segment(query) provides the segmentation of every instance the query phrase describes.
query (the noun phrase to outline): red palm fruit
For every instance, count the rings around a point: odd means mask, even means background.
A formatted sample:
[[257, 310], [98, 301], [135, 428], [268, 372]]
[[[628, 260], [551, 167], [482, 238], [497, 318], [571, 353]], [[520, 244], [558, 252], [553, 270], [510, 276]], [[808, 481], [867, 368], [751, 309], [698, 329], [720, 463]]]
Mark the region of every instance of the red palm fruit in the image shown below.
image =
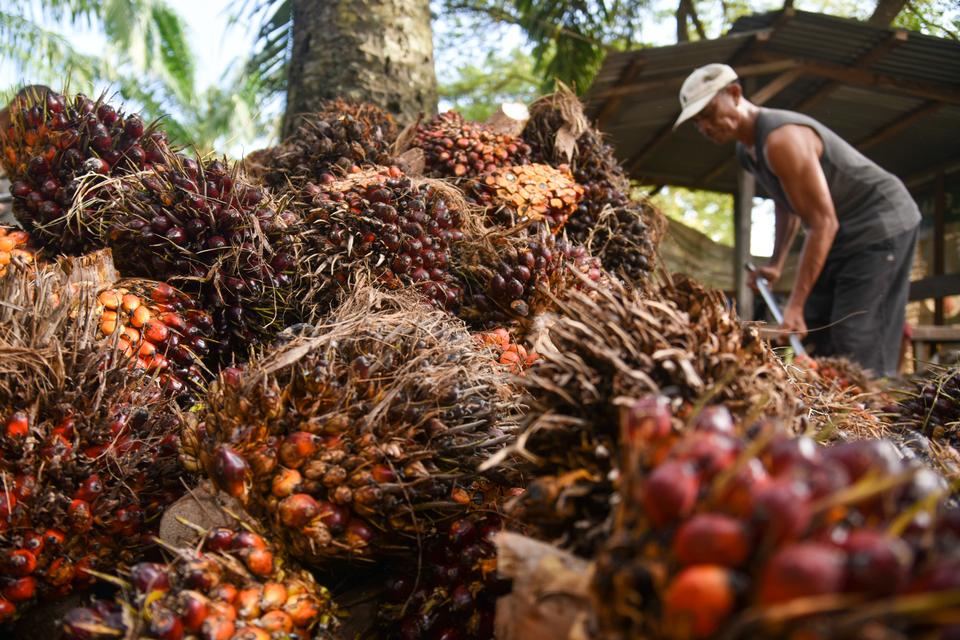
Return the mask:
[[267, 545], [263, 537], [249, 530], [237, 532], [233, 540], [232, 548], [236, 550], [251, 549], [266, 549]]
[[212, 473], [214, 481], [227, 493], [233, 497], [241, 499], [246, 495], [247, 484], [250, 473], [250, 469], [245, 459], [229, 445], [220, 445], [215, 452]]
[[280, 502], [279, 509], [280, 519], [287, 527], [300, 528], [306, 525], [316, 517], [320, 512], [320, 507], [316, 500], [307, 494], [301, 493], [291, 495]]
[[734, 609], [736, 599], [733, 583], [733, 573], [728, 569], [714, 565], [695, 565], [682, 570], [670, 583], [664, 595], [664, 616], [672, 627], [676, 628], [680, 637], [704, 638], [716, 634]]
[[155, 606], [150, 608], [150, 618], [149, 627], [152, 635], [160, 640], [181, 640], [183, 637], [183, 626], [179, 618], [171, 611], [165, 607]]
[[45, 546], [45, 541], [43, 535], [34, 531], [31, 531], [24, 534], [24, 538], [23, 547], [32, 553], [36, 556], [40, 556]]
[[239, 591], [238, 591], [237, 587], [229, 583], [224, 583], [217, 586], [210, 594], [213, 600], [224, 603], [231, 604], [236, 600]]
[[317, 602], [313, 596], [304, 593], [295, 595], [289, 598], [283, 607], [283, 611], [289, 615], [295, 627], [306, 627], [320, 614], [320, 608]]
[[208, 598], [199, 592], [187, 590], [180, 593], [179, 597], [179, 609], [183, 625], [185, 630], [191, 633], [196, 632], [200, 630], [205, 619], [208, 617], [210, 609], [210, 603]]
[[92, 474], [84, 481], [76, 492], [74, 498], [86, 501], [90, 503], [94, 502], [103, 492], [103, 485], [98, 474]]
[[703, 480], [710, 480], [722, 471], [731, 466], [736, 459], [740, 448], [738, 441], [731, 437], [717, 432], [699, 432], [690, 435], [682, 439], [678, 445], [671, 451], [671, 456], [692, 463]]
[[163, 565], [148, 562], [135, 564], [130, 570], [130, 576], [131, 582], [136, 590], [141, 593], [148, 593], [152, 591], [165, 591], [169, 590], [169, 579]]
[[284, 498], [291, 495], [301, 483], [303, 479], [301, 474], [297, 471], [293, 469], [281, 469], [274, 477], [272, 481], [272, 494], [278, 498]]
[[293, 621], [290, 615], [286, 612], [282, 610], [272, 610], [260, 617], [259, 626], [263, 629], [271, 633], [284, 633], [289, 634], [293, 628]]
[[201, 637], [205, 640], [230, 640], [234, 635], [236, 628], [235, 623], [231, 620], [221, 617], [209, 617], [203, 624], [201, 630]]
[[314, 455], [317, 449], [317, 443], [318, 439], [315, 435], [308, 432], [300, 431], [289, 434], [284, 440], [280, 447], [279, 453], [280, 461], [286, 466], [290, 468], [298, 468]]
[[621, 434], [636, 441], [647, 442], [655, 441], [668, 437], [672, 431], [672, 414], [669, 397], [661, 396], [654, 396], [650, 395], [638, 400], [621, 413]]
[[648, 517], [658, 526], [663, 526], [677, 519], [689, 515], [695, 505], [699, 488], [699, 481], [692, 465], [678, 461], [668, 461], [655, 469], [643, 485], [643, 503]]
[[873, 530], [853, 530], [840, 547], [847, 553], [847, 577], [845, 590], [880, 596], [891, 595], [899, 590], [906, 583], [913, 560], [912, 552], [904, 541]]
[[695, 419], [693, 423], [693, 428], [698, 431], [704, 431], [718, 433], [728, 435], [733, 435], [734, 431], [734, 422], [729, 410], [724, 405], [713, 405], [703, 409]]
[[4, 520], [8, 520], [16, 507], [17, 501], [15, 494], [7, 491], [0, 492], [0, 519]]
[[826, 459], [836, 461], [845, 467], [850, 477], [851, 482], [855, 482], [870, 472], [882, 477], [886, 477], [898, 474], [903, 471], [903, 462], [894, 445], [886, 440], [862, 440], [838, 445], [824, 449], [824, 455]]
[[272, 640], [271, 634], [259, 628], [249, 626], [242, 629], [235, 634], [231, 640]]
[[754, 494], [754, 521], [764, 541], [770, 544], [779, 545], [799, 538], [808, 527], [812, 516], [808, 500], [809, 494], [805, 486], [797, 481], [787, 480], [777, 480], [765, 486], [760, 486]]
[[273, 553], [266, 549], [252, 549], [244, 560], [247, 567], [253, 574], [262, 577], [270, 575], [274, 569], [274, 564]]
[[79, 499], [74, 499], [71, 503], [68, 509], [68, 516], [72, 532], [84, 533], [89, 531], [93, 525], [93, 513], [89, 502]]
[[806, 469], [819, 463], [822, 459], [822, 449], [812, 438], [805, 436], [785, 437], [776, 440], [769, 445], [763, 455], [767, 461], [767, 466], [771, 475], [776, 476], [797, 468]]
[[363, 547], [370, 543], [373, 539], [374, 535], [373, 531], [367, 523], [361, 519], [357, 518], [352, 518], [347, 525], [345, 535], [348, 544], [354, 547]]
[[180, 569], [180, 574], [188, 588], [207, 592], [217, 587], [221, 582], [221, 570], [219, 565], [202, 558], [198, 558], [187, 561]]
[[14, 412], [8, 419], [5, 426], [5, 433], [7, 437], [20, 437], [28, 435], [29, 431], [29, 419], [25, 412]]
[[260, 606], [261, 590], [259, 587], [244, 588], [239, 591], [235, 605], [238, 617], [245, 620], [249, 620], [260, 616], [261, 610]]
[[9, 552], [4, 559], [2, 568], [7, 575], [18, 577], [24, 577], [33, 573], [37, 565], [37, 561], [35, 555], [25, 549], [17, 549]]
[[46, 581], [51, 584], [58, 587], [68, 585], [74, 580], [76, 573], [74, 564], [67, 557], [60, 557], [53, 561], [46, 569]]
[[263, 586], [263, 590], [260, 602], [261, 609], [266, 612], [281, 608], [288, 598], [288, 593], [286, 588], [282, 583], [274, 582], [268, 582]]
[[844, 552], [831, 545], [813, 542], [805, 542], [791, 545], [780, 550], [770, 559], [762, 574], [758, 593], [760, 603], [764, 605], [783, 603], [798, 598], [837, 593], [844, 589], [846, 558]]
[[20, 602], [32, 599], [36, 594], [36, 579], [31, 576], [26, 576], [15, 580], [4, 587], [2, 591], [3, 597], [13, 602]]
[[680, 527], [673, 541], [673, 552], [682, 565], [705, 564], [709, 563], [734, 568], [743, 564], [750, 555], [751, 547], [751, 536], [746, 526], [741, 521], [725, 515], [705, 513], [695, 515]]
[[0, 623], [2, 623], [12, 619], [16, 612], [16, 608], [14, 604], [5, 599], [0, 598]]
[[224, 551], [232, 548], [234, 542], [235, 532], [229, 528], [221, 527], [216, 527], [207, 532], [204, 543], [206, 549], [212, 551]]

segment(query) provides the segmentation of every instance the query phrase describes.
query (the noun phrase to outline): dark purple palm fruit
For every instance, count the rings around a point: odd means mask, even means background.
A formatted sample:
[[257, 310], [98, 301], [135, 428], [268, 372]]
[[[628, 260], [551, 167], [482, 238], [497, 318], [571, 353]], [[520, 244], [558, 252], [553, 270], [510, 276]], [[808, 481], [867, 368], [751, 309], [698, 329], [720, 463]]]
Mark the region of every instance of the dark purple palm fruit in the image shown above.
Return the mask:
[[439, 532], [423, 542], [421, 568], [400, 564], [386, 582], [383, 602], [379, 610], [379, 623], [385, 637], [398, 640], [426, 637], [457, 638], [464, 640], [488, 640], [493, 638], [496, 599], [510, 590], [509, 582], [499, 578], [496, 569], [496, 550], [491, 539], [503, 526], [500, 517], [493, 515], [474, 514], [452, 521]]
[[306, 291], [301, 298], [320, 301], [320, 308], [327, 308], [341, 295], [350, 291], [358, 275], [369, 271], [380, 286], [391, 289], [409, 287], [440, 308], [455, 310], [460, 305], [461, 291], [452, 269], [453, 247], [462, 240], [461, 211], [445, 192], [428, 183], [419, 184], [395, 167], [353, 173], [342, 179], [328, 181], [318, 188], [312, 208], [294, 232], [301, 245], [301, 273], [310, 275], [297, 284]]
[[[287, 241], [288, 230], [295, 217], [288, 211], [280, 210], [261, 187], [249, 183], [232, 167], [218, 159], [201, 163], [181, 155], [168, 154], [165, 164], [155, 164], [153, 170], [125, 178], [116, 186], [118, 197], [104, 204], [99, 213], [109, 230], [107, 239], [117, 265], [123, 275], [160, 278], [199, 298], [212, 313], [222, 356], [245, 355], [252, 343], [271, 336], [285, 326], [291, 296], [283, 291], [289, 288], [296, 263], [292, 251], [280, 248], [296, 246]], [[205, 345], [195, 345], [200, 352], [206, 350]]]
[[302, 189], [307, 183], [321, 184], [325, 175], [344, 175], [354, 167], [384, 166], [394, 164], [390, 154], [390, 148], [397, 136], [397, 126], [392, 116], [373, 104], [347, 101], [337, 99], [323, 104], [318, 112], [301, 116], [294, 134], [278, 146], [253, 153], [245, 157], [244, 164], [249, 174], [271, 188], [283, 189], [291, 183]]
[[70, 212], [75, 207], [96, 202], [102, 195], [95, 184], [97, 176], [116, 177], [143, 170], [169, 153], [167, 141], [158, 131], [150, 131], [137, 114], [126, 115], [101, 98], [95, 101], [81, 94], [69, 97], [47, 90], [29, 89], [13, 101], [9, 127], [0, 133], [4, 148], [3, 168], [12, 181], [11, 192], [14, 196], [14, 213], [23, 226], [32, 233], [40, 244], [56, 253], [78, 254], [105, 245], [97, 219], [87, 220], [83, 208]]

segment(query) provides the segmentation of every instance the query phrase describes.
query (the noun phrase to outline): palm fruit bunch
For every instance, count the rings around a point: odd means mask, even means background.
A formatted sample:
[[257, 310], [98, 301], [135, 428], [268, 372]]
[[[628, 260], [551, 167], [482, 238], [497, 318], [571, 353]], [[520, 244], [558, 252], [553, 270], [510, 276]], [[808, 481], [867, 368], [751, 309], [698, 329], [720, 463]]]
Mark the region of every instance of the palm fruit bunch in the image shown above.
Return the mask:
[[34, 274], [18, 274], [0, 281], [0, 417], [0, 471], [4, 489], [0, 497], [0, 621], [9, 621], [38, 601], [58, 599], [93, 582], [90, 570], [109, 570], [119, 562], [131, 560], [149, 546], [162, 510], [182, 494], [183, 470], [179, 467], [174, 406], [150, 376], [133, 376], [113, 349], [102, 349], [95, 340], [96, 327], [91, 314], [75, 315], [76, 308], [90, 308], [91, 289], [63, 287], [63, 276], [50, 269]]
[[887, 421], [899, 429], [910, 428], [922, 433], [936, 442], [943, 442], [955, 447], [960, 447], [960, 367], [955, 366], [951, 368], [931, 368], [915, 379], [912, 389], [904, 389], [896, 392], [897, 400], [886, 407]]
[[58, 253], [77, 254], [95, 247], [81, 220], [72, 215], [70, 211], [83, 187], [81, 179], [85, 174], [114, 177], [150, 168], [153, 163], [163, 162], [169, 148], [163, 131], [147, 129], [137, 114], [125, 115], [102, 99], [95, 101], [81, 94], [69, 97], [42, 88], [26, 89], [11, 105], [9, 127], [0, 133], [4, 148], [3, 166], [10, 179], [16, 217], [41, 245]]
[[189, 389], [198, 390], [204, 385], [204, 362], [216, 348], [212, 335], [214, 322], [211, 313], [197, 307], [190, 297], [165, 283], [143, 280], [130, 280], [113, 285], [98, 292], [95, 312], [98, 319], [98, 337], [117, 340], [117, 346], [136, 368], [159, 373], [159, 381], [170, 393], [179, 394]]
[[380, 637], [399, 640], [418, 640], [422, 638], [435, 638], [439, 640], [491, 640], [494, 636], [494, 621], [497, 598], [510, 590], [509, 582], [498, 577], [496, 551], [492, 538], [503, 529], [502, 518], [494, 513], [476, 512], [453, 520], [439, 528], [438, 532], [424, 540], [419, 553], [423, 560], [418, 567], [416, 560], [398, 568], [385, 584], [382, 602], [379, 607]]
[[557, 240], [544, 226], [536, 225], [525, 229], [498, 230], [493, 229], [481, 234], [472, 234], [459, 249], [458, 270], [464, 283], [464, 307], [460, 314], [464, 319], [480, 328], [500, 325], [514, 320], [532, 317], [550, 303], [548, 295], [549, 284], [563, 266], [563, 254], [557, 250]]
[[303, 291], [298, 297], [303, 300], [322, 300], [322, 307], [329, 309], [343, 293], [351, 291], [356, 279], [366, 272], [372, 272], [374, 280], [387, 288], [411, 287], [440, 308], [457, 310], [461, 299], [460, 286], [452, 269], [452, 252], [455, 245], [463, 240], [462, 222], [466, 204], [457, 191], [437, 181], [411, 179], [396, 167], [380, 167], [354, 173], [313, 188], [313, 207], [305, 214], [294, 235], [300, 246], [297, 257]]
[[153, 171], [132, 175], [117, 181], [102, 197], [82, 203], [80, 216], [100, 225], [105, 244], [111, 247], [120, 272], [127, 277], [147, 277], [172, 282], [189, 294], [196, 295], [203, 306], [213, 312], [215, 329], [222, 344], [222, 355], [244, 355], [250, 344], [273, 332], [267, 328], [282, 323], [295, 264], [292, 255], [274, 248], [284, 243], [296, 216], [292, 211], [279, 209], [263, 189], [250, 183], [220, 159], [201, 163], [180, 155], [168, 154], [166, 164], [155, 164]]
[[537, 477], [527, 486], [527, 492], [507, 508], [509, 514], [530, 525], [533, 535], [590, 558], [610, 527], [611, 472], [616, 473], [616, 398], [660, 391], [675, 399], [683, 416], [692, 412], [699, 397], [707, 392], [739, 413], [750, 412], [759, 402], [763, 411], [789, 417], [795, 409], [795, 392], [780, 361], [758, 337], [755, 328], [741, 326], [718, 291], [708, 291], [689, 280], [676, 276], [651, 293], [627, 289], [612, 281], [608, 287], [582, 291], [568, 290], [566, 299], [557, 302], [557, 314], [533, 341], [540, 358], [521, 380], [534, 399], [527, 415], [523, 454], [538, 464]]
[[27, 232], [17, 229], [0, 226], [0, 279], [10, 271], [10, 264], [27, 266], [33, 263], [35, 259], [35, 252], [29, 245], [30, 236]]
[[472, 188], [473, 197], [487, 209], [498, 224], [508, 227], [529, 222], [539, 222], [547, 225], [551, 233], [558, 233], [575, 210], [584, 190], [573, 179], [565, 165], [555, 168], [545, 164], [528, 164], [493, 169], [478, 178]]
[[140, 562], [130, 567], [122, 578], [112, 578], [121, 588], [115, 601], [96, 600], [89, 606], [68, 610], [62, 621], [62, 640], [104, 640], [121, 637], [131, 640], [271, 640], [277, 638], [316, 640], [335, 638], [338, 611], [327, 589], [317, 583], [311, 575], [287, 561], [261, 535], [244, 528], [217, 527], [208, 531], [197, 548], [171, 549], [174, 558], [168, 562]]
[[478, 337], [483, 345], [490, 347], [494, 350], [498, 363], [505, 366], [510, 373], [521, 375], [526, 368], [533, 365], [538, 357], [535, 351], [529, 351], [520, 342], [515, 342], [507, 329], [503, 327], [498, 327], [493, 330], [479, 333]]
[[184, 437], [187, 464], [202, 466], [220, 489], [237, 499], [300, 559], [314, 563], [328, 559], [373, 558], [388, 552], [410, 550], [419, 538], [432, 534], [436, 519], [461, 514], [471, 502], [470, 490], [479, 462], [511, 440], [521, 399], [486, 352], [460, 323], [445, 313], [422, 304], [413, 293], [387, 292], [361, 284], [348, 300], [310, 333], [281, 345], [243, 371], [226, 370], [212, 387], [197, 425]]
[[480, 123], [467, 122], [458, 112], [448, 111], [417, 127], [412, 146], [423, 150], [426, 175], [438, 178], [467, 178], [476, 177], [499, 168], [526, 164], [532, 150], [526, 142], [506, 133], [500, 133]]
[[620, 500], [616, 529], [598, 558], [593, 583], [600, 638], [645, 637], [680, 638], [732, 637], [776, 638], [948, 637], [957, 630], [956, 604], [960, 589], [960, 556], [955, 545], [960, 535], [960, 509], [947, 506], [948, 483], [931, 469], [906, 464], [887, 440], [860, 441], [825, 447], [808, 437], [793, 437], [772, 423], [737, 423], [723, 406], [707, 406], [678, 430], [669, 398], [650, 396], [626, 408], [620, 424]]
[[344, 175], [354, 167], [393, 165], [390, 154], [391, 146], [397, 137], [397, 126], [392, 116], [373, 104], [336, 99], [324, 103], [318, 112], [301, 116], [296, 133], [279, 146], [251, 154], [244, 161], [249, 172], [269, 187], [283, 188], [291, 181], [297, 184], [308, 182], [323, 183], [329, 175]]
[[591, 126], [576, 95], [565, 87], [536, 101], [530, 106], [530, 117], [521, 136], [532, 148], [531, 161], [554, 165], [568, 164], [575, 180], [584, 190], [576, 212], [570, 218], [566, 227], [567, 234], [574, 241], [585, 246], [602, 261], [604, 267], [631, 283], [642, 283], [654, 268], [657, 248], [663, 229], [663, 219], [648, 203], [631, 201], [629, 180], [616, 158], [611, 147], [605, 143], [600, 132]]

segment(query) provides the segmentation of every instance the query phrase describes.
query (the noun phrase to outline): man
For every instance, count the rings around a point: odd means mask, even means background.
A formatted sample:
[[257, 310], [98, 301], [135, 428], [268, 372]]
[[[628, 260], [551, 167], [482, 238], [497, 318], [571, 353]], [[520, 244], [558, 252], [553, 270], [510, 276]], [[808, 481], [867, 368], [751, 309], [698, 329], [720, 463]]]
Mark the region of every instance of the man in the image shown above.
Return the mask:
[[724, 64], [712, 64], [696, 69], [683, 83], [680, 93], [682, 111], [674, 127], [690, 119], [704, 136], [718, 144], [737, 141], [737, 158], [776, 202], [775, 248], [769, 263], [756, 273], [773, 283], [778, 279], [800, 223], [806, 230], [795, 285], [784, 309], [783, 330], [809, 337], [815, 355], [845, 355], [881, 376], [896, 375], [913, 256], [921, 215], [903, 182], [871, 161], [825, 126], [810, 117], [795, 112], [758, 107], [745, 99], [734, 69]]

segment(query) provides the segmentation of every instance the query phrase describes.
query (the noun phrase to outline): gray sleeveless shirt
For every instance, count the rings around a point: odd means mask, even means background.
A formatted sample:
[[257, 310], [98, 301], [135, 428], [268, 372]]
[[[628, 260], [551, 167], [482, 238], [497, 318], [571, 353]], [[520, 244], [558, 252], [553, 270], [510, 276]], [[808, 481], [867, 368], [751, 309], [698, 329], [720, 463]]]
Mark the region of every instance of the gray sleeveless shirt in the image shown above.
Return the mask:
[[767, 193], [784, 209], [794, 211], [780, 181], [767, 164], [765, 145], [767, 134], [786, 123], [808, 126], [816, 132], [822, 141], [823, 147], [820, 163], [826, 179], [840, 226], [829, 255], [856, 250], [913, 229], [920, 221], [921, 217], [917, 206], [904, 185], [897, 177], [881, 168], [832, 131], [814, 119], [794, 111], [760, 108], [755, 131], [756, 159], [738, 142], [736, 151], [738, 160], [744, 168], [754, 174]]

